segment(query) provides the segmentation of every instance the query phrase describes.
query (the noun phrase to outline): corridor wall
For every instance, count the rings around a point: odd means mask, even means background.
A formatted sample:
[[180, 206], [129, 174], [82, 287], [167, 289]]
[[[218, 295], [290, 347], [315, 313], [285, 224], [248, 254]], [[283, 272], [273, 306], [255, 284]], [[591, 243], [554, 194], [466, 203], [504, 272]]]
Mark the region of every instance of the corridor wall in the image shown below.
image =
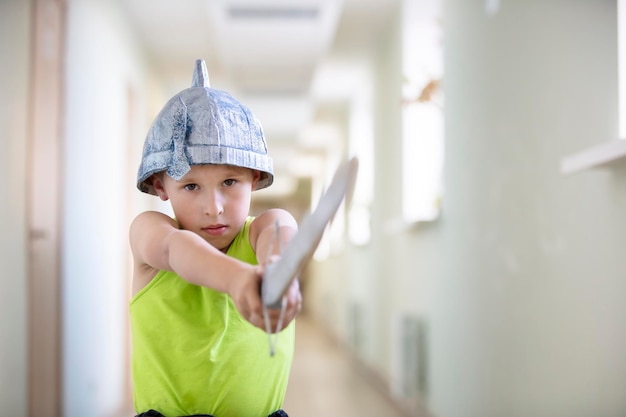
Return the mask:
[[560, 158], [590, 146], [617, 139], [617, 10], [615, 1], [505, 1], [493, 15], [485, 12], [482, 2], [446, 1], [446, 190], [442, 228], [443, 271], [437, 284], [432, 323], [432, 407], [441, 416], [547, 416], [620, 415], [626, 413], [626, 400], [620, 393], [626, 391], [626, 329], [623, 325], [626, 308], [620, 297], [626, 290], [623, 250], [626, 246], [626, 186], [626, 167], [585, 172], [569, 177], [560, 174]]
[[[391, 380], [394, 348], [393, 320], [399, 315], [413, 316], [426, 323], [426, 382], [418, 403], [438, 417], [558, 416], [621, 415], [626, 412], [626, 331], [625, 322], [626, 264], [622, 261], [626, 240], [626, 169], [623, 162], [612, 168], [565, 176], [560, 173], [560, 158], [590, 146], [618, 139], [617, 10], [615, 1], [550, 0], [546, 1], [513, 0], [500, 3], [500, 8], [486, 9], [484, 1], [444, 0], [445, 75], [445, 177], [442, 211], [438, 220], [401, 229], [391, 228], [389, 220], [398, 217], [401, 140], [397, 125], [400, 119], [401, 59], [397, 51], [397, 25], [390, 25], [387, 38], [381, 39], [377, 61], [375, 201], [372, 206], [372, 241], [365, 247], [350, 246], [315, 268], [316, 274], [310, 281], [314, 314], [387, 383]], [[351, 345], [350, 305], [360, 304], [365, 320], [363, 346]], [[371, 288], [367, 292], [353, 287], [360, 284]], [[345, 279], [350, 285], [335, 284]]]
[[66, 97], [64, 146], [65, 152], [63, 231], [62, 253], [63, 263], [63, 398], [65, 417], [89, 415], [103, 417], [132, 414], [130, 407], [128, 317], [128, 302], [130, 298], [130, 270], [128, 228], [133, 214], [148, 204], [135, 189], [134, 181], [144, 137], [147, 130], [149, 101], [159, 90], [148, 93], [151, 77], [146, 55], [118, 2], [77, 0], [68, 2], [67, 14]]
[[30, 2], [0, 2], [0, 54], [3, 58], [0, 70], [0, 124], [4, 130], [1, 142], [4, 148], [0, 154], [0, 164], [3, 168], [3, 190], [0, 207], [0, 265], [2, 269], [0, 276], [0, 351], [0, 402], [3, 414], [14, 416], [25, 416], [27, 401], [27, 260], [26, 151], [28, 139], [27, 127], [29, 87], [30, 15], [31, 11]]

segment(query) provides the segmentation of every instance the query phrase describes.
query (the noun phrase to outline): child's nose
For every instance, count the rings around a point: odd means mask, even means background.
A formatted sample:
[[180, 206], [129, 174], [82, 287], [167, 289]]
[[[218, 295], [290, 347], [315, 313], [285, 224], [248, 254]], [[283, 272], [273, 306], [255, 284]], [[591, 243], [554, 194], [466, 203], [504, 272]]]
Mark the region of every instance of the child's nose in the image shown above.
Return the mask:
[[205, 214], [213, 216], [219, 215], [223, 213], [223, 199], [222, 195], [218, 192], [210, 192], [207, 197], [205, 205]]

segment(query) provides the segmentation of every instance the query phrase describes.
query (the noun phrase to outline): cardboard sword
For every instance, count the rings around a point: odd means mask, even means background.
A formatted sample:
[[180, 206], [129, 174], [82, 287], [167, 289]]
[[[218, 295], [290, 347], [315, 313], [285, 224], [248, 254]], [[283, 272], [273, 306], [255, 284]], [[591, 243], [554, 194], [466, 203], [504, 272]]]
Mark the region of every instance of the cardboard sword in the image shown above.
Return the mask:
[[[312, 257], [321, 239], [328, 224], [334, 216], [344, 199], [349, 199], [353, 190], [358, 169], [358, 160], [355, 156], [339, 165], [329, 186], [313, 212], [303, 219], [295, 236], [289, 241], [276, 262], [267, 265], [261, 285], [261, 293], [264, 309], [283, 308], [281, 304], [283, 296], [294, 279], [300, 275]], [[273, 347], [270, 339], [270, 351], [273, 355]], [[266, 331], [270, 332], [266, 319]], [[278, 331], [282, 325], [279, 318]]]

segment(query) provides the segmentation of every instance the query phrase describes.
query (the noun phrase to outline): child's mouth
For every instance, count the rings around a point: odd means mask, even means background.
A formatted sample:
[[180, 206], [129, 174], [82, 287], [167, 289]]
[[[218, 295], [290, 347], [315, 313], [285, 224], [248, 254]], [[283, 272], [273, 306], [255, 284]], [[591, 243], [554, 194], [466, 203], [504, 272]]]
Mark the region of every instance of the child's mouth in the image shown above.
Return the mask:
[[202, 228], [203, 231], [208, 234], [214, 236], [220, 236], [224, 234], [228, 226], [224, 225], [214, 225], [204, 228]]

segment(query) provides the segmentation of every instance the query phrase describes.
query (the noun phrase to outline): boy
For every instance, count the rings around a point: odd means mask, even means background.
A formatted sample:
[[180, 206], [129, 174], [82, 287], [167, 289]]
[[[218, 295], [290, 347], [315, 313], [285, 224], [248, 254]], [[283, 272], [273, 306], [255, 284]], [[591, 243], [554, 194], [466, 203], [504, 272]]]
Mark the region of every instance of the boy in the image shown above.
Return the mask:
[[[246, 417], [287, 416], [281, 409], [293, 356], [295, 328], [292, 321], [301, 308], [301, 293], [296, 279], [285, 295], [284, 325], [274, 356], [269, 355], [260, 291], [264, 265], [274, 260], [282, 246], [296, 233], [297, 223], [288, 212], [278, 209], [269, 210], [254, 218], [248, 216], [252, 191], [269, 186], [273, 180], [272, 164], [261, 127], [249, 110], [227, 93], [209, 88], [205, 63], [197, 60], [191, 87], [174, 96], [160, 112], [147, 135], [137, 181], [139, 190], [170, 201], [175, 219], [158, 212], [146, 212], [137, 216], [130, 228], [130, 242], [134, 260], [133, 295], [130, 305], [133, 351], [133, 391], [135, 410], [139, 416], [168, 416], [211, 415], [217, 417]], [[276, 329], [280, 311], [270, 310], [269, 316], [272, 329]]]

